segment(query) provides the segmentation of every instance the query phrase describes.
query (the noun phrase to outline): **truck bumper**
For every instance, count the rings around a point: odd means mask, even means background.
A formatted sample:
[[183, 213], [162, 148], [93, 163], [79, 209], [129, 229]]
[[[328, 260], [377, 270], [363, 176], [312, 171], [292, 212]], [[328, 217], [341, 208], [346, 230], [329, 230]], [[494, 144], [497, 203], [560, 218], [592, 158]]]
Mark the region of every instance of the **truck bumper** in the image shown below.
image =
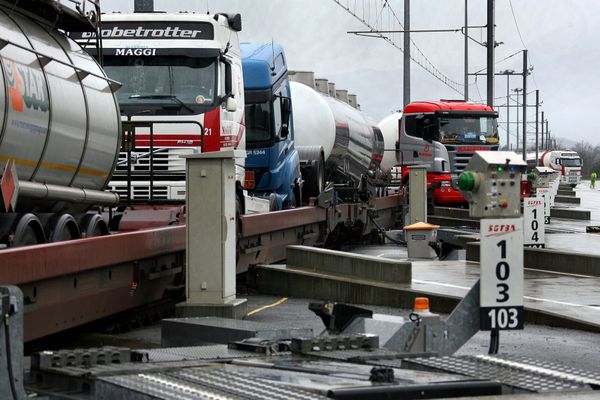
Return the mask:
[[433, 193], [434, 197], [434, 204], [462, 204], [467, 202], [459, 191], [450, 186], [442, 186], [442, 187], [434, 189]]

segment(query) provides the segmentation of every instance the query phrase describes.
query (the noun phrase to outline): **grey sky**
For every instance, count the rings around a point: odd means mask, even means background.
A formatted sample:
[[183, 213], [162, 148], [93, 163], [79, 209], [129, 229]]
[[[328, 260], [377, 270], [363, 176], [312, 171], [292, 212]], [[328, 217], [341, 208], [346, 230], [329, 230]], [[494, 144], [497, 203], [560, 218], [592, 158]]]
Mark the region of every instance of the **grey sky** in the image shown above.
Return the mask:
[[[240, 38], [244, 41], [277, 41], [284, 45], [291, 69], [314, 70], [318, 76], [335, 81], [338, 88], [346, 88], [357, 94], [364, 111], [377, 121], [402, 106], [402, 53], [381, 39], [364, 38], [346, 34], [347, 30], [363, 30], [363, 26], [332, 0], [208, 0], [209, 12], [238, 12], [242, 14], [244, 27]], [[530, 62], [534, 67], [533, 78], [528, 80], [528, 91], [539, 89], [552, 134], [577, 141], [583, 140], [600, 145], [597, 133], [600, 129], [600, 122], [584, 115], [581, 107], [589, 100], [592, 107], [600, 86], [597, 70], [600, 63], [600, 50], [597, 42], [600, 37], [600, 26], [597, 19], [600, 14], [600, 1], [582, 0], [511, 0], [524, 42], [529, 50]], [[414, 41], [439, 70], [456, 81], [463, 82], [463, 36], [459, 33], [413, 34]], [[464, 24], [464, 0], [412, 0], [411, 5], [412, 29], [457, 28]], [[496, 41], [505, 43], [496, 48], [496, 61], [523, 49], [516, 29], [508, 0], [496, 0]], [[460, 98], [458, 94], [412, 63], [412, 100], [433, 100], [443, 98]], [[175, 12], [180, 10], [207, 12], [207, 0], [171, 1], [155, 0], [155, 9]], [[486, 0], [469, 0], [470, 25], [486, 25]], [[473, 43], [470, 47], [470, 71], [474, 72], [485, 67], [485, 48]], [[103, 11], [132, 11], [133, 0], [101, 0]], [[485, 77], [479, 77], [477, 85], [470, 85], [471, 98], [485, 102], [486, 88]], [[520, 54], [497, 64], [496, 71], [508, 69], [522, 71], [522, 59]], [[506, 97], [506, 78], [497, 77], [495, 97]], [[500, 132], [502, 143], [506, 140], [506, 108], [499, 108], [502, 128]], [[391, 4], [402, 19], [403, 0], [390, 0]], [[471, 30], [471, 36], [485, 42], [485, 30]], [[511, 77], [511, 88], [522, 88], [521, 77]], [[511, 125], [511, 144], [515, 143], [516, 123]], [[533, 122], [536, 115], [531, 107], [527, 119]], [[528, 98], [531, 105], [536, 101], [533, 92]], [[497, 104], [505, 105], [505, 98], [497, 98]], [[515, 122], [515, 110], [511, 108], [511, 120]], [[528, 131], [533, 133], [535, 128], [532, 124]]]

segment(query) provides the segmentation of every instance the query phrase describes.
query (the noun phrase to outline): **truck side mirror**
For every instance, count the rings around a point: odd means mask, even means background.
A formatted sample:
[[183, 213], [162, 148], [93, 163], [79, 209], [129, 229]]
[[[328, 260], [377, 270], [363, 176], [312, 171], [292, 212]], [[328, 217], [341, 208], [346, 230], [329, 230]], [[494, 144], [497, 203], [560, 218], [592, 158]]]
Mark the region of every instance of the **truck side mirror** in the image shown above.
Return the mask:
[[287, 98], [282, 98], [282, 118], [283, 122], [286, 127], [289, 125], [289, 122], [291, 114], [291, 102], [290, 98], [285, 97]]
[[230, 97], [227, 98], [226, 103], [226, 110], [229, 112], [233, 112], [237, 111], [238, 107], [238, 103], [237, 103], [236, 99], [230, 96]]
[[291, 112], [291, 101], [289, 97], [281, 97], [281, 111], [282, 125], [280, 135], [281, 138], [287, 138], [290, 132], [289, 128]]

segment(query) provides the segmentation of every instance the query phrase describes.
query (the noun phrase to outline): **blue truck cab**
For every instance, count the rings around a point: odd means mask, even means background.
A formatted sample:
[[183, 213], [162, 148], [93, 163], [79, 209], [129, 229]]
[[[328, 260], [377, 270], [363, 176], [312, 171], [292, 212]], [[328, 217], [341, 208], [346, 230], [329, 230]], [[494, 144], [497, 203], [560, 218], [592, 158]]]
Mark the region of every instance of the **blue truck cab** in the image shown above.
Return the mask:
[[253, 195], [270, 198], [270, 210], [295, 207], [301, 204], [301, 188], [302, 184], [299, 155], [294, 146], [294, 137], [290, 89], [286, 59], [282, 46], [271, 43], [241, 43], [242, 63], [244, 82], [246, 137], [246, 146], [247, 156], [245, 166], [246, 171], [245, 186]]

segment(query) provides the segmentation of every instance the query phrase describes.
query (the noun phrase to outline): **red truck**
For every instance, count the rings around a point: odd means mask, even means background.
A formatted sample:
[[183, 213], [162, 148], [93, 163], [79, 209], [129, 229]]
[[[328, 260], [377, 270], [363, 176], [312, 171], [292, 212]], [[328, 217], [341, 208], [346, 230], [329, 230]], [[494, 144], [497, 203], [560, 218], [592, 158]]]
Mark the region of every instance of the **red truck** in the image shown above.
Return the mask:
[[456, 182], [458, 176], [464, 169], [475, 152], [484, 150], [495, 151], [499, 149], [499, 140], [497, 119], [499, 114], [490, 106], [459, 100], [442, 100], [438, 101], [421, 101], [408, 104], [402, 113], [394, 113], [380, 122], [379, 126], [385, 138], [392, 137], [396, 139], [395, 163], [402, 168], [402, 182], [407, 183], [409, 170], [411, 165], [427, 165], [428, 170], [427, 179], [428, 188], [433, 191], [433, 203], [439, 205], [455, 205], [464, 204], [465, 200], [457, 188]]

